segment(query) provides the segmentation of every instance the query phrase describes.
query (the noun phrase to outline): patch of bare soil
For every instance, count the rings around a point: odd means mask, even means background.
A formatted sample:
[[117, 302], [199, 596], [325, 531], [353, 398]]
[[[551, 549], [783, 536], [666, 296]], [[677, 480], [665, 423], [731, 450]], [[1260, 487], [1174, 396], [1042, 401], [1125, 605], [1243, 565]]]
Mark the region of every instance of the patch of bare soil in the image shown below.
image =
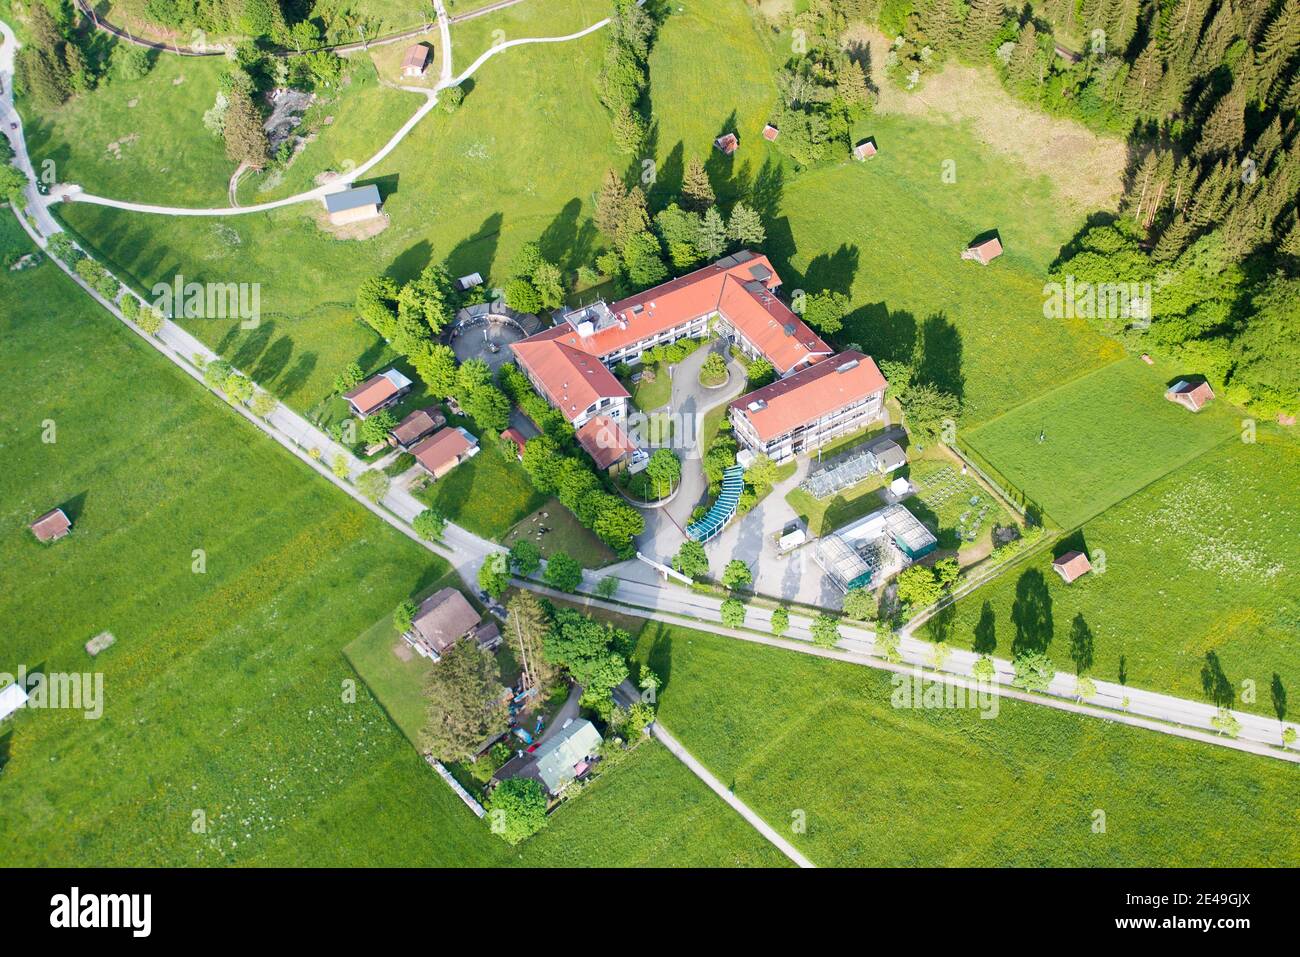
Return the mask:
[[139, 138], [139, 133], [133, 133], [109, 143], [106, 147], [106, 151], [116, 159], [121, 159], [123, 147], [128, 146], [136, 142]]
[[395, 657], [403, 662], [410, 662], [414, 656], [413, 649], [404, 641], [398, 641], [392, 647], [392, 652]]
[[878, 112], [889, 114], [915, 116], [933, 121], [966, 125], [992, 151], [1018, 159], [1032, 174], [1048, 176], [1066, 201], [1082, 212], [1114, 208], [1120, 198], [1127, 159], [1127, 145], [1120, 139], [1098, 135], [1072, 119], [1054, 117], [1018, 101], [1003, 89], [991, 68], [973, 68], [950, 63], [940, 73], [927, 77], [916, 92], [903, 91], [883, 75], [890, 43], [876, 31], [869, 42], [872, 82], [879, 93]]
[[338, 240], [365, 240], [373, 237], [383, 232], [390, 224], [390, 217], [382, 212], [378, 217], [358, 222], [341, 225], [335, 225], [330, 222], [326, 213], [322, 210], [316, 214], [315, 220], [318, 227]]

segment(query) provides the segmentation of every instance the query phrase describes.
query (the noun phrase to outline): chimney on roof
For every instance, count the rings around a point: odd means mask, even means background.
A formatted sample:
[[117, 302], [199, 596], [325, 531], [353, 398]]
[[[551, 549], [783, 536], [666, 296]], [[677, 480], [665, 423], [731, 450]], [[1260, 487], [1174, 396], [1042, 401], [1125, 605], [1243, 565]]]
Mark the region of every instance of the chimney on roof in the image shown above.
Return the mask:
[[786, 323], [783, 327], [784, 332], [786, 336], [793, 336], [795, 332], [796, 328], [795, 323]]

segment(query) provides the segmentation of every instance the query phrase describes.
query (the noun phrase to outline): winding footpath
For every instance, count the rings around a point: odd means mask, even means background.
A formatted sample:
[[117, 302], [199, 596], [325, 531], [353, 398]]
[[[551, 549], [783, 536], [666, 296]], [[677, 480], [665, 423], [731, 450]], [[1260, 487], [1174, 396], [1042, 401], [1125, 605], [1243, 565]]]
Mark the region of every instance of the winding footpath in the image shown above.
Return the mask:
[[582, 30], [564, 36], [523, 38], [507, 41], [490, 48], [481, 55], [461, 74], [452, 77], [452, 50], [449, 23], [442, 0], [435, 0], [442, 43], [442, 78], [433, 90], [423, 91], [407, 86], [400, 89], [420, 93], [426, 100], [381, 149], [363, 163], [326, 184], [296, 195], [255, 205], [200, 208], [167, 206], [130, 202], [89, 194], [74, 184], [60, 184], [51, 189], [49, 196], [38, 196], [38, 201], [43, 205], [61, 201], [95, 204], [133, 212], [172, 216], [219, 217], [264, 212], [308, 202], [321, 202], [323, 197], [357, 181], [384, 160], [437, 105], [439, 91], [463, 83], [491, 58], [511, 48], [524, 45], [562, 43], [580, 39], [605, 27], [610, 20], [606, 18]]

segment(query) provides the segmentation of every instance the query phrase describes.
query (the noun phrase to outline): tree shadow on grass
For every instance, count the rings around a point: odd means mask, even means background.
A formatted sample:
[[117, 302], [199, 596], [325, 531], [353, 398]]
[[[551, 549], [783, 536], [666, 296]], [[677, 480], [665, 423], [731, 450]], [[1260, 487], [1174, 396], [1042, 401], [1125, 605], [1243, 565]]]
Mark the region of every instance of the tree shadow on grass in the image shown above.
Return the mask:
[[1232, 682], [1228, 679], [1216, 652], [1210, 650], [1206, 655], [1201, 671], [1201, 681], [1203, 690], [1209, 700], [1218, 707], [1224, 708], [1229, 707], [1234, 703], [1235, 693]]
[[980, 617], [974, 628], [973, 650], [980, 655], [990, 655], [994, 653], [997, 647], [996, 634], [996, 616], [989, 600], [984, 600], [981, 610]]
[[1274, 672], [1272, 676], [1270, 689], [1272, 705], [1276, 716], [1280, 722], [1285, 720], [1287, 713], [1287, 693], [1279, 674]]
[[473, 234], [457, 243], [445, 259], [446, 268], [453, 278], [476, 272], [487, 279], [491, 276], [498, 246], [503, 222], [503, 213], [497, 212], [488, 216]]
[[590, 217], [580, 220], [582, 205], [578, 198], [573, 198], [566, 203], [562, 210], [543, 231], [539, 239], [539, 243], [543, 256], [566, 272], [571, 272], [581, 265], [590, 263], [594, 259], [595, 247], [598, 240], [597, 231]]
[[1011, 647], [1013, 658], [1024, 654], [1045, 652], [1053, 636], [1052, 598], [1044, 575], [1040, 569], [1028, 569], [1018, 578], [1016, 586], [1016, 596], [1012, 606], [1011, 616], [1016, 632]]
[[657, 677], [659, 682], [657, 694], [662, 695], [668, 686], [672, 670], [672, 644], [673, 640], [670, 631], [660, 624], [656, 624], [653, 640], [646, 658], [646, 664]]
[[399, 284], [403, 284], [415, 278], [428, 265], [432, 258], [432, 247], [428, 240], [421, 240], [410, 247], [392, 261], [385, 274]]
[[861, 349], [878, 361], [910, 362], [917, 349], [918, 331], [916, 319], [910, 312], [903, 310], [891, 312], [884, 302], [864, 305], [846, 315], [843, 329], [837, 337], [846, 342], [859, 345]]
[[938, 313], [927, 317], [922, 324], [916, 345], [915, 376], [919, 381], [929, 382], [943, 391], [952, 394], [960, 400], [964, 398], [964, 375], [962, 371], [962, 337], [956, 326], [942, 314]]

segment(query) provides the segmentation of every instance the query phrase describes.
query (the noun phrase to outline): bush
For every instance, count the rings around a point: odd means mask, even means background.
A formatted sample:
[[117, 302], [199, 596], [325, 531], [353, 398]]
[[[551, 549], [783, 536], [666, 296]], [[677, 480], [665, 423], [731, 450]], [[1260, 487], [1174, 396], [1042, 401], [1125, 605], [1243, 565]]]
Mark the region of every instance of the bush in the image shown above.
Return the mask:
[[813, 643], [819, 647], [828, 648], [834, 647], [841, 637], [838, 628], [838, 619], [828, 614], [820, 613], [814, 620], [811, 628]]
[[414, 602], [408, 599], [401, 602], [394, 611], [393, 620], [395, 630], [400, 634], [404, 633], [409, 630], [418, 609]]
[[722, 623], [729, 628], [739, 628], [744, 624], [746, 613], [746, 606], [740, 599], [732, 597], [725, 600], [721, 606]]
[[544, 579], [548, 585], [560, 591], [572, 593], [577, 591], [582, 582], [583, 569], [579, 562], [562, 552], [557, 552], [548, 560], [544, 575]]
[[725, 567], [722, 576], [722, 584], [726, 587], [733, 590], [742, 588], [752, 583], [752, 573], [748, 565], [742, 559], [731, 559]]
[[482, 590], [494, 599], [499, 599], [509, 587], [510, 579], [508, 564], [505, 557], [497, 553], [487, 557], [481, 565], [477, 576], [479, 585]]
[[518, 573], [525, 577], [531, 576], [540, 567], [541, 557], [539, 548], [533, 541], [526, 539], [520, 539], [510, 546], [509, 554], [510, 562]]
[[428, 508], [417, 515], [412, 524], [413, 529], [420, 538], [430, 541], [435, 541], [441, 538], [447, 523], [445, 516], [438, 509]]
[[1028, 691], [1046, 691], [1055, 673], [1055, 668], [1050, 658], [1043, 653], [1033, 652], [1020, 655], [1013, 662], [1014, 672], [1013, 685]]
[[390, 484], [390, 478], [381, 471], [369, 470], [360, 475], [356, 482], [357, 488], [366, 498], [375, 503], [380, 502], [388, 492]]
[[845, 595], [843, 603], [843, 611], [847, 617], [860, 621], [867, 621], [875, 617], [877, 613], [877, 603], [874, 593], [868, 589], [859, 587], [850, 589]]
[[785, 633], [789, 627], [789, 611], [783, 606], [774, 610], [771, 615], [771, 630], [772, 634], [779, 637]]
[[497, 785], [486, 805], [486, 819], [492, 832], [511, 845], [516, 845], [541, 829], [546, 825], [547, 796], [540, 782], [529, 778], [508, 778]]
[[707, 357], [700, 370], [699, 377], [700, 383], [707, 387], [716, 387], [725, 383], [729, 376], [726, 362], [720, 354], [714, 352]]

